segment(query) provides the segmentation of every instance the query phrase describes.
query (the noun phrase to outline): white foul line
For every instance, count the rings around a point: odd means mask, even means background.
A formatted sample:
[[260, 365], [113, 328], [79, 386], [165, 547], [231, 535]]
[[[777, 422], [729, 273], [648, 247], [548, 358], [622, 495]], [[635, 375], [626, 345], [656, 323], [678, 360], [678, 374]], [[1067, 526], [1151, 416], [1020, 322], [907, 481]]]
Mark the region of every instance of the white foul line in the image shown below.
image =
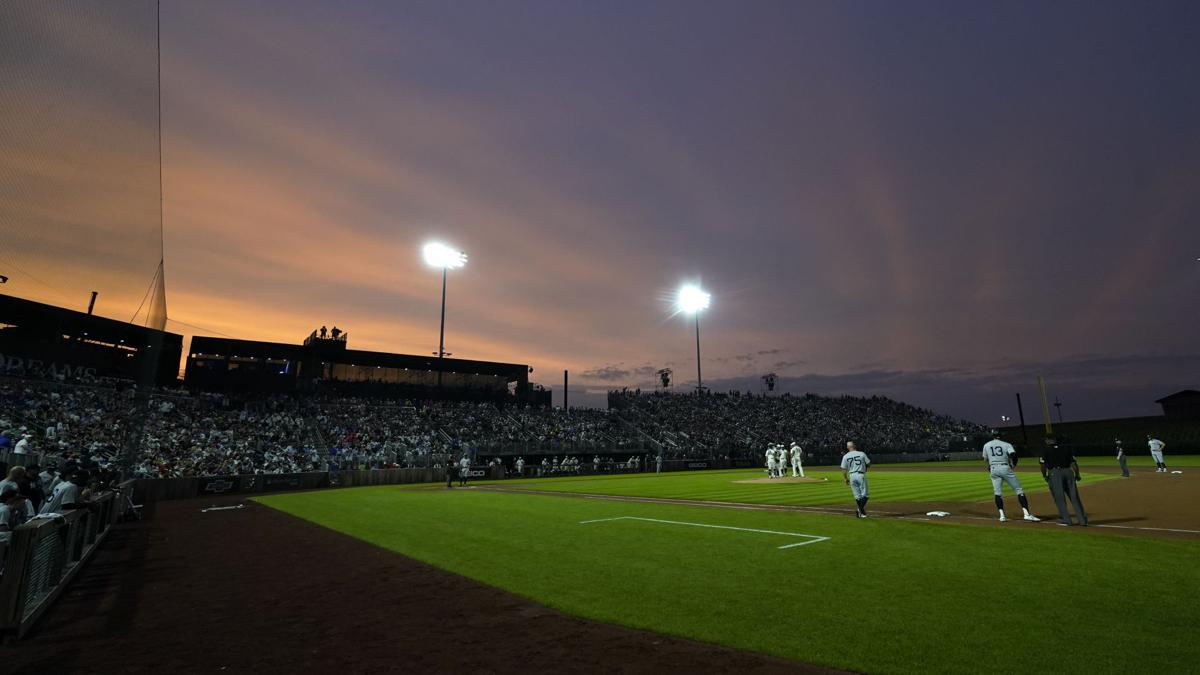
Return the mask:
[[1181, 533], [1196, 534], [1200, 534], [1200, 530], [1166, 528], [1135, 526], [1129, 526], [1105, 524], [1091, 525], [1092, 527], [1111, 528], [1138, 530], [1159, 531]]
[[830, 537], [787, 532], [717, 525], [628, 516], [580, 521], [580, 524], [585, 524], [623, 520], [633, 520], [658, 523], [691, 526], [716, 529], [721, 529], [807, 538], [809, 540], [776, 547], [781, 550], [830, 540]]

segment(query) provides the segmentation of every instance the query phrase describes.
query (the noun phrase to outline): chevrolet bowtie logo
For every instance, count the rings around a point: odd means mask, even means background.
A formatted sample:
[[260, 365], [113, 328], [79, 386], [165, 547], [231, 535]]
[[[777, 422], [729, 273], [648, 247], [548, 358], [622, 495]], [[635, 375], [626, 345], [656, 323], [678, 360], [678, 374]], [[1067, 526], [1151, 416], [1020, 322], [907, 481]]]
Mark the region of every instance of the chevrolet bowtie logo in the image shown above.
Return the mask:
[[205, 488], [205, 491], [221, 493], [228, 490], [234, 486], [234, 482], [223, 480], [215, 480], [209, 482]]

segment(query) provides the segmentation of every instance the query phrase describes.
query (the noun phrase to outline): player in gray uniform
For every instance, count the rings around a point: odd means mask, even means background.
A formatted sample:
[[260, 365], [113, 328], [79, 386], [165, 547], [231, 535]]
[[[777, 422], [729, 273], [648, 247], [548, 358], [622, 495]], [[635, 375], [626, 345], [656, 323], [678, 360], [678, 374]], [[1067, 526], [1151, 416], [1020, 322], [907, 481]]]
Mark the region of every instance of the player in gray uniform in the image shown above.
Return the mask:
[[459, 462], [459, 474], [460, 486], [465, 486], [467, 483], [469, 475], [471, 463], [469, 458], [464, 454]]
[[1130, 472], [1127, 463], [1127, 461], [1122, 442], [1120, 439], [1115, 439], [1115, 442], [1117, 454], [1117, 459], [1122, 472], [1122, 477], [1130, 477]]
[[1002, 523], [1007, 520], [1004, 509], [1003, 494], [1003, 484], [1007, 483], [1017, 496], [1026, 521], [1036, 522], [1041, 520], [1030, 513], [1027, 500], [1020, 482], [1013, 470], [1018, 460], [1015, 449], [1011, 444], [1000, 440], [1000, 435], [998, 431], [993, 430], [993, 440], [983, 446], [982, 456], [989, 471], [993, 486], [995, 504], [999, 512], [999, 519]]
[[858, 451], [854, 442], [850, 441], [846, 443], [847, 451], [843, 456], [841, 466], [845, 483], [851, 487], [856, 504], [856, 514], [858, 518], [867, 518], [865, 507], [869, 498], [867, 478], [866, 474], [871, 463], [869, 458], [865, 453]]
[[805, 477], [802, 462], [803, 451], [794, 440], [790, 447], [792, 472], [793, 477]]
[[1155, 438], [1151, 435], [1148, 435], [1147, 438], [1149, 450], [1156, 465], [1156, 472], [1166, 473], [1168, 471], [1164, 461], [1163, 450], [1166, 446], [1161, 440]]

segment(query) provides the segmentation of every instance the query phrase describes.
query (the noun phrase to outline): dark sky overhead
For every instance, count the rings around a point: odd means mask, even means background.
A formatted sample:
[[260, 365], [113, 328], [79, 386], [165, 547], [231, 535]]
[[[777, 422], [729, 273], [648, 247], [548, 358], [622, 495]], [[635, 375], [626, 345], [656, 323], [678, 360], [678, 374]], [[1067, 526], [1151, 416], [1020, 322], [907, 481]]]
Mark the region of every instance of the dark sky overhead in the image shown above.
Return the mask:
[[684, 281], [700, 282], [714, 297], [700, 324], [706, 385], [759, 390], [758, 375], [776, 371], [785, 390], [889, 395], [989, 423], [1014, 413], [1013, 392], [1024, 391], [1033, 420], [1034, 377], [1044, 374], [1066, 417], [1155, 414], [1154, 398], [1200, 383], [1200, 39], [1200, 2], [401, 2], [186, 2], [162, 1], [163, 166], [166, 269], [171, 319], [239, 337], [295, 342], [323, 323], [348, 329], [357, 348], [423, 353], [436, 349], [440, 276], [420, 263], [419, 246], [433, 237], [463, 248], [471, 261], [448, 280], [447, 348], [457, 356], [531, 363], [536, 381], [559, 384], [565, 367], [582, 393], [614, 386], [653, 386], [653, 370], [669, 365], [682, 388], [695, 378], [693, 326], [670, 309], [670, 295]]

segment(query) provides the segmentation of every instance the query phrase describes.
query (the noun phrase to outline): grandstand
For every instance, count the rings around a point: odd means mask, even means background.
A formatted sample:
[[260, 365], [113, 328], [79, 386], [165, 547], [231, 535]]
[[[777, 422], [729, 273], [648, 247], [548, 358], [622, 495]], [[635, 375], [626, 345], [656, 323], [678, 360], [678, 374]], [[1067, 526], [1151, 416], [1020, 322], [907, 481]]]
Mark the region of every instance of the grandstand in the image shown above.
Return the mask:
[[7, 375], [42, 377], [53, 380], [92, 380], [107, 378], [141, 382], [152, 385], [169, 385], [175, 381], [182, 350], [182, 339], [180, 335], [38, 302], [0, 294], [0, 368]]
[[348, 338], [344, 333], [335, 338], [320, 337], [315, 332], [298, 345], [226, 338], [194, 337], [191, 343], [185, 374], [185, 382], [190, 388], [217, 391], [330, 393], [412, 398], [491, 401], [503, 406], [509, 399], [537, 405], [549, 405], [549, 391], [531, 385], [528, 378], [531, 369], [527, 365], [377, 352], [348, 349]]
[[982, 428], [884, 398], [764, 397], [733, 395], [643, 395], [613, 392], [615, 407], [609, 410], [564, 410], [510, 400], [503, 406], [491, 400], [449, 400], [341, 395], [335, 392], [234, 393], [187, 388], [162, 388], [136, 397], [131, 382], [115, 379], [85, 382], [10, 378], [0, 380], [0, 452], [11, 451], [14, 440], [28, 433], [38, 458], [87, 463], [143, 479], [441, 467], [462, 456], [511, 468], [517, 456], [599, 455], [609, 460], [640, 456], [642, 465], [660, 454], [669, 460], [716, 460], [756, 465], [765, 443], [796, 439], [814, 456], [834, 459], [847, 438], [853, 438], [882, 455], [901, 453], [943, 453], [973, 442]]

